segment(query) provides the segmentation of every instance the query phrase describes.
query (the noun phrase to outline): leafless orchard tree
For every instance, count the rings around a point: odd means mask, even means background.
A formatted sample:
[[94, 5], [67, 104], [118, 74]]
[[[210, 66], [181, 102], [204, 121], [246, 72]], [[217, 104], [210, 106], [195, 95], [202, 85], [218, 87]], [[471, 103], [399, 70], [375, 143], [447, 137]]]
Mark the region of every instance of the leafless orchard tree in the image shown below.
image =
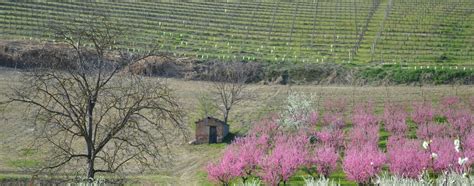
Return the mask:
[[[69, 164], [79, 163], [83, 165], [88, 179], [93, 180], [96, 173], [115, 173], [131, 165], [137, 165], [141, 168], [154, 167], [166, 160], [169, 151], [168, 146], [172, 142], [170, 136], [175, 141], [186, 136], [186, 130], [182, 120], [182, 113], [178, 103], [171, 90], [164, 84], [146, 78], [125, 73], [123, 69], [129, 65], [152, 54], [140, 55], [118, 51], [119, 41], [124, 33], [110, 20], [104, 17], [100, 17], [83, 22], [75, 22], [68, 25], [58, 25], [52, 28], [58, 40], [68, 46], [51, 51], [46, 57], [47, 64], [38, 64], [24, 72], [22, 85], [15, 88], [8, 96], [7, 107], [13, 104], [26, 104], [34, 117], [36, 142], [48, 142], [38, 145], [44, 148], [51, 148], [49, 157], [43, 170], [57, 170]], [[35, 63], [36, 59], [32, 58], [30, 62]]]
[[242, 102], [243, 101], [251, 98], [251, 94], [247, 92], [247, 84], [251, 77], [254, 77], [257, 69], [255, 64], [248, 63], [234, 62], [230, 62], [228, 63], [215, 63], [211, 68], [210, 73], [210, 77], [212, 84], [213, 92], [217, 95], [219, 104], [218, 106], [220, 111], [223, 113], [223, 118], [225, 123], [228, 123], [229, 114], [234, 106]]

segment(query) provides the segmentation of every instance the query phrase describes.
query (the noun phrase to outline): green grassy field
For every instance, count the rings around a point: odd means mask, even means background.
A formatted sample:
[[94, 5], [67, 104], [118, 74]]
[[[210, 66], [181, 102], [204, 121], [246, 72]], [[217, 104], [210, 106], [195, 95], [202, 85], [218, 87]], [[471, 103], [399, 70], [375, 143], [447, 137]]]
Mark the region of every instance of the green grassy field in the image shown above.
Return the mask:
[[[280, 112], [283, 108], [289, 92], [294, 91], [301, 92], [308, 95], [313, 94], [313, 103], [317, 109], [321, 109], [325, 99], [347, 99], [350, 108], [353, 103], [366, 100], [372, 100], [376, 105], [377, 113], [381, 114], [383, 104], [387, 101], [394, 101], [410, 105], [415, 101], [432, 100], [436, 103], [440, 98], [449, 95], [457, 95], [464, 98], [474, 95], [474, 86], [429, 86], [425, 87], [403, 86], [377, 87], [307, 86], [259, 85], [253, 84], [248, 86], [248, 92], [254, 94], [253, 98], [236, 107], [230, 116], [231, 132], [235, 134], [243, 134], [254, 122], [270, 113]], [[32, 132], [28, 125], [32, 121], [22, 106], [11, 106], [6, 110], [0, 110], [2, 116], [0, 122], [0, 180], [11, 179], [24, 179], [31, 178], [30, 171], [34, 170], [42, 161], [44, 153], [40, 151], [30, 149]], [[207, 179], [204, 167], [210, 161], [215, 161], [221, 154], [227, 144], [197, 145], [189, 145], [185, 142], [175, 145], [172, 149], [173, 157], [171, 165], [161, 168], [156, 171], [141, 174], [129, 172], [125, 174], [133, 183], [146, 184], [172, 185], [176, 184], [183, 185], [212, 185]], [[185, 121], [189, 124], [190, 138], [193, 139], [193, 122], [199, 118], [197, 111], [198, 95], [209, 94], [211, 84], [207, 82], [176, 80], [178, 79], [162, 79], [156, 78], [156, 80], [165, 81], [174, 90], [186, 113]], [[16, 86], [19, 82], [19, 73], [11, 69], [0, 68], [0, 94], [6, 93], [10, 86]], [[354, 184], [346, 180], [343, 172], [340, 170], [331, 176], [331, 179], [345, 185]], [[382, 130], [379, 146], [384, 149], [388, 133]], [[301, 184], [303, 173], [299, 173], [290, 183], [295, 186]], [[0, 97], [1, 101], [5, 97]], [[79, 167], [70, 167], [74, 169]]]
[[314, 63], [329, 62], [368, 65], [393, 63], [411, 66], [421, 65], [442, 66], [472, 66], [474, 54], [474, 1], [468, 0], [421, 0], [417, 1], [405, 0], [307, 0], [298, 2], [278, 1], [203, 1], [119, 2], [100, 1], [95, 3], [79, 2], [46, 2], [42, 1], [28, 2], [0, 2], [0, 39], [53, 40], [51, 32], [47, 29], [49, 24], [69, 23], [74, 19], [81, 21], [87, 16], [94, 13], [105, 14], [109, 17], [117, 20], [122, 27], [130, 34], [123, 39], [125, 43], [121, 47], [134, 52], [143, 52], [148, 44], [158, 44], [161, 51], [167, 51], [176, 55], [183, 55], [204, 60], [215, 59], [225, 61], [261, 61], [275, 63], [283, 62], [298, 63]]

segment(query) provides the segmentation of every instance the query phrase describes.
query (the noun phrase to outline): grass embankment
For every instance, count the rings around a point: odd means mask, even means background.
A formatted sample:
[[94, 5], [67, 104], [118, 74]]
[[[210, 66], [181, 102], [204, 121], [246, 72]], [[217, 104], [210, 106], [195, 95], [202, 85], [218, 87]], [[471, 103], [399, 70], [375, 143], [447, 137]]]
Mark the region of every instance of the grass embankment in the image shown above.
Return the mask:
[[[248, 74], [248, 82], [251, 83], [305, 85], [333, 85], [356, 86], [371, 85], [375, 86], [386, 85], [430, 85], [457, 84], [470, 85], [474, 84], [474, 67], [470, 66], [446, 66], [443, 64], [435, 64], [424, 66], [396, 65], [392, 64], [378, 65], [356, 64], [341, 64], [328, 62], [312, 63], [304, 63], [282, 62], [275, 63], [260, 61], [248, 63], [240, 63], [243, 65], [250, 65], [254, 72]], [[192, 58], [183, 58], [167, 55], [166, 57], [158, 56], [151, 57], [131, 65], [132, 73], [144, 75], [171, 78], [177, 78], [191, 80], [208, 80], [210, 74], [205, 70], [213, 67], [215, 63], [226, 62]], [[57, 52], [64, 54], [71, 51], [66, 46], [58, 44], [36, 42], [32, 41], [12, 40], [0, 40], [0, 66], [22, 69], [35, 67], [36, 65], [53, 63], [50, 58], [55, 56]], [[29, 59], [35, 59], [34, 63]]]

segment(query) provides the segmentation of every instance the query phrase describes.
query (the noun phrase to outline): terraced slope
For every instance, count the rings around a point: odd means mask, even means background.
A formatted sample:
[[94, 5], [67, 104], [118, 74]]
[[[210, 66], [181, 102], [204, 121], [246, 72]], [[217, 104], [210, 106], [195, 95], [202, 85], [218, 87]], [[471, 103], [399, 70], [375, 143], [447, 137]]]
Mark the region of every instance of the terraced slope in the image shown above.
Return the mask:
[[119, 20], [122, 26], [133, 34], [123, 39], [127, 42], [123, 47], [133, 51], [144, 51], [147, 44], [158, 42], [161, 50], [183, 55], [206, 59], [282, 62], [309, 63], [330, 62], [341, 63], [372, 64], [393, 63], [411, 65], [461, 65], [468, 66], [474, 64], [474, 1], [470, 0], [313, 0], [295, 2], [281, 1], [254, 1], [212, 2], [202, 1], [182, 2], [178, 1], [156, 2], [98, 2], [94, 3], [78, 2], [0, 2], [0, 39], [29, 39], [52, 40], [48, 25], [82, 18], [93, 13], [102, 13]]

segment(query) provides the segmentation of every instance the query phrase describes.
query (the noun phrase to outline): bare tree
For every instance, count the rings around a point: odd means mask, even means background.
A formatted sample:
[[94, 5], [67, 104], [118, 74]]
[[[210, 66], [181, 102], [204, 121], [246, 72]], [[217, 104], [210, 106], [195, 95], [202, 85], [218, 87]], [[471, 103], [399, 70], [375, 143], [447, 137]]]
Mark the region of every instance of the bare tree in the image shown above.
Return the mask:
[[257, 67], [253, 64], [249, 63], [234, 62], [232, 63], [215, 63], [211, 68], [210, 74], [210, 78], [212, 82], [213, 91], [217, 94], [219, 102], [219, 108], [223, 114], [224, 123], [228, 123], [229, 114], [234, 106], [240, 103], [245, 100], [250, 98], [250, 94], [245, 91], [247, 87], [247, 83], [251, 80], [251, 78], [256, 76], [256, 72]]
[[[137, 55], [118, 50], [120, 37], [124, 34], [112, 21], [104, 17], [99, 17], [83, 22], [77, 22], [53, 27], [56, 37], [66, 45], [50, 51], [47, 56], [42, 56], [44, 63], [38, 64], [24, 72], [22, 85], [15, 87], [8, 97], [7, 105], [19, 103], [27, 105], [34, 117], [35, 131], [35, 141], [44, 142], [40, 146], [51, 148], [49, 157], [43, 170], [55, 170], [75, 162], [85, 165], [84, 169], [88, 179], [93, 180], [96, 173], [114, 173], [122, 170], [128, 165], [141, 165], [140, 168], [153, 167], [168, 159], [164, 156], [169, 152], [168, 146], [171, 142], [169, 137], [186, 136], [185, 127], [181, 120], [182, 114], [176, 98], [165, 84], [143, 77], [122, 73], [127, 66], [152, 54]], [[33, 64], [37, 59], [30, 59]]]
[[217, 107], [212, 98], [209, 94], [203, 93], [197, 97], [198, 101], [196, 109], [198, 113], [198, 117], [209, 117], [215, 115], [217, 111]]

